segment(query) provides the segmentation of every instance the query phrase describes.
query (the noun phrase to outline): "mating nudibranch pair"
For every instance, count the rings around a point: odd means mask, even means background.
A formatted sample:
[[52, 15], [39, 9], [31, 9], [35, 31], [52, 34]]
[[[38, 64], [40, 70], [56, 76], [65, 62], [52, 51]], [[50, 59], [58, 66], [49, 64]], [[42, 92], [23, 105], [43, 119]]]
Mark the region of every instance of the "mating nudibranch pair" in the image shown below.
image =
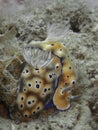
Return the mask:
[[32, 42], [24, 48], [23, 53], [24, 59], [26, 60], [26, 64], [22, 72], [19, 80], [16, 103], [14, 112], [15, 111], [17, 111], [24, 118], [29, 118], [43, 110], [44, 108], [51, 107], [49, 104], [51, 104], [50, 102], [52, 101], [54, 106], [59, 110], [65, 110], [69, 108], [70, 106], [71, 90], [73, 89], [76, 82], [76, 75], [74, 70], [74, 66], [69, 56], [67, 48], [61, 43], [52, 41], [51, 42], [47, 41], [43, 41], [45, 42], [38, 42], [34, 43]]

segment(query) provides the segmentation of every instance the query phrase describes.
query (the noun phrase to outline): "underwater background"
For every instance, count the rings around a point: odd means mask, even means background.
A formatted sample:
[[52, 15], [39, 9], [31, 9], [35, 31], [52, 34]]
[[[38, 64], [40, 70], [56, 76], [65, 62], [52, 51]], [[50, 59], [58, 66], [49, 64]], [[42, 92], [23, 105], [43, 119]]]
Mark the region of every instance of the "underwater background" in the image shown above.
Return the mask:
[[[0, 0], [0, 130], [60, 130], [58, 129], [67, 130], [98, 130], [98, 1], [96, 0], [9, 0]], [[13, 105], [16, 100], [16, 93], [18, 86], [17, 84], [19, 79], [20, 72], [23, 68], [19, 65], [24, 59], [21, 58], [20, 53], [24, 46], [28, 44], [32, 41], [40, 41], [40, 43], [46, 39], [55, 40], [62, 42], [66, 47], [69, 50], [70, 56], [73, 61], [75, 67], [75, 71], [77, 76], [76, 89], [73, 93], [76, 95], [81, 95], [80, 98], [71, 102], [71, 106], [68, 110], [64, 111], [60, 111], [55, 109], [51, 109], [43, 111], [38, 117], [31, 120], [27, 122], [22, 122], [18, 124], [11, 116], [11, 109]]]

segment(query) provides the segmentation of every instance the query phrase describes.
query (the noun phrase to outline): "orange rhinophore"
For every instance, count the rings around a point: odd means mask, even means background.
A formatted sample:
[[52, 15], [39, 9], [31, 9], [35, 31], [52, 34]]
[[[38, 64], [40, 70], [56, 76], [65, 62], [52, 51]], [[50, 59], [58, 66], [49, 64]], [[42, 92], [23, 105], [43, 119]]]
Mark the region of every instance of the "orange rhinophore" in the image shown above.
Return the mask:
[[64, 89], [61, 87], [63, 86], [57, 88], [53, 97], [53, 102], [57, 109], [60, 110], [65, 110], [69, 108], [70, 106], [70, 96], [71, 92], [69, 91], [64, 92]]

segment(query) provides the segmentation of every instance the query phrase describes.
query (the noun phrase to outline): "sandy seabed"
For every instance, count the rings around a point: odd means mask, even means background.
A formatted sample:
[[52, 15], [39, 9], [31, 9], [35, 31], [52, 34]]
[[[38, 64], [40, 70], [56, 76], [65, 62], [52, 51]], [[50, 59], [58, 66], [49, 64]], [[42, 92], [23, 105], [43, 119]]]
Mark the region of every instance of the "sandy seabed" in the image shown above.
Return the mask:
[[[80, 100], [72, 103], [72, 107], [68, 111], [58, 112], [47, 117], [41, 116], [39, 118], [26, 123], [15, 124], [15, 122], [11, 120], [0, 117], [0, 130], [58, 130], [98, 130], [98, 6], [98, 2], [93, 0], [88, 2], [87, 0], [82, 1], [74, 0], [51, 0], [47, 1], [43, 0], [37, 1], [39, 0], [23, 1], [19, 3], [13, 1], [12, 3], [8, 2], [3, 3], [2, 0], [0, 1], [3, 6], [0, 5], [0, 59], [8, 58], [9, 54], [8, 52], [2, 52], [2, 48], [6, 48], [6, 46], [13, 46], [11, 45], [17, 46], [21, 48], [23, 44], [29, 43], [29, 41], [33, 40], [38, 41], [42, 41], [46, 39], [47, 35], [47, 27], [50, 25], [55, 25], [60, 27], [58, 28], [54, 27], [53, 36], [59, 40], [66, 45], [76, 66], [76, 70], [78, 78], [77, 81], [77, 85], [82, 96]], [[15, 27], [17, 31], [12, 28]]]

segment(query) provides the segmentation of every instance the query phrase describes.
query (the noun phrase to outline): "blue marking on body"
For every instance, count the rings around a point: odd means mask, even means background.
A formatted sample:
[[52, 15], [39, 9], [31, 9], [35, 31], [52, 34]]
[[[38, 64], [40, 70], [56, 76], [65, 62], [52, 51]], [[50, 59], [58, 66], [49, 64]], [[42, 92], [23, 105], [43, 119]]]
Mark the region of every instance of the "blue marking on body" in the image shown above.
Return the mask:
[[48, 109], [53, 107], [54, 106], [53, 101], [52, 99], [48, 104], [45, 105], [45, 109]]

